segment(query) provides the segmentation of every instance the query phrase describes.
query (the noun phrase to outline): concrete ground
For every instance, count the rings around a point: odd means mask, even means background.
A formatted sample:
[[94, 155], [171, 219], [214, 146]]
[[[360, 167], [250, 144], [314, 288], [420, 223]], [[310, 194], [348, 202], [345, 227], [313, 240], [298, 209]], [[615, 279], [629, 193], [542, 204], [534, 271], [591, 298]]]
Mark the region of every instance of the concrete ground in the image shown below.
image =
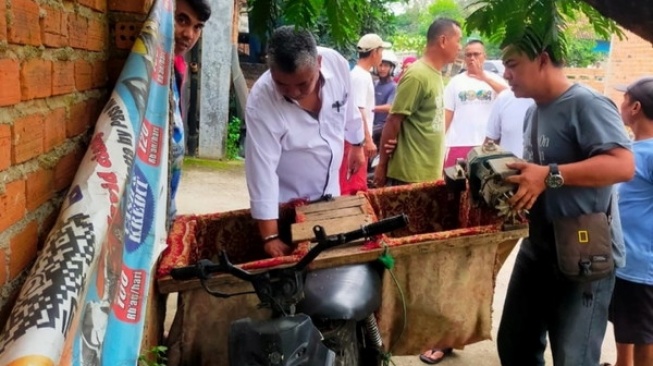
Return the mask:
[[[193, 162], [185, 167], [177, 199], [177, 206], [180, 213], [210, 213], [227, 211], [249, 207], [249, 199], [244, 176], [244, 165], [240, 163], [222, 163], [214, 164]], [[499, 366], [500, 364], [494, 341], [488, 340], [467, 346], [463, 351], [457, 350], [438, 365], [446, 366]], [[497, 280], [493, 306], [493, 325], [492, 336], [496, 337], [499, 322], [510, 276], [517, 250], [513, 250], [499, 274]], [[603, 346], [602, 362], [613, 362], [617, 359], [611, 324], [609, 324]], [[412, 356], [399, 356], [392, 358], [397, 366], [410, 366], [425, 365], [414, 355]], [[173, 308], [176, 301], [171, 295], [168, 304], [169, 308]], [[171, 324], [173, 311], [168, 311], [167, 327]], [[548, 365], [552, 365], [550, 353], [547, 349], [546, 359]]]

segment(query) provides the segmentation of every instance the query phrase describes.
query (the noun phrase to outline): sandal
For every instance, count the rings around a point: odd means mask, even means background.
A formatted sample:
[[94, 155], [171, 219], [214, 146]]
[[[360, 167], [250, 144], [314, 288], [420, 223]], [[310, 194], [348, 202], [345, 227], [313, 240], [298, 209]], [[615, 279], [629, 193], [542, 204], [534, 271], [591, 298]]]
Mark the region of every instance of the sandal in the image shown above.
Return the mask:
[[[432, 365], [440, 363], [445, 357], [449, 355], [453, 352], [453, 348], [432, 348], [419, 355], [419, 359], [423, 362], [427, 364], [431, 364]], [[434, 355], [438, 354], [438, 356]]]

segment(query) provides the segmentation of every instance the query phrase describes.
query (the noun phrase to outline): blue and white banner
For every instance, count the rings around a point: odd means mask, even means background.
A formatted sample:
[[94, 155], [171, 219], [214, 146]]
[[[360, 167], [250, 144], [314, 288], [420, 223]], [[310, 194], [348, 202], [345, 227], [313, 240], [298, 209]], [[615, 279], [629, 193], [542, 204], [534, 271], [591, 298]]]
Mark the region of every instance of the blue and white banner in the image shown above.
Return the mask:
[[59, 217], [24, 285], [0, 338], [0, 365], [15, 366], [96, 365], [136, 365], [139, 354], [152, 269], [158, 256], [165, 246], [168, 191], [170, 109], [174, 27], [172, 0], [156, 0], [106, 106], [100, 115], [88, 149], [63, 204]]

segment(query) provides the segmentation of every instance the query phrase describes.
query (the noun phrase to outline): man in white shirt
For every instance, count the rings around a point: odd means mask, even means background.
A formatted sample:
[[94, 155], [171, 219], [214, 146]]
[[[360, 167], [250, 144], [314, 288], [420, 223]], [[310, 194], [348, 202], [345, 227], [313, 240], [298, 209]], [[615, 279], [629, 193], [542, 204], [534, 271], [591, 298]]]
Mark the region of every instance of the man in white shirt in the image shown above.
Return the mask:
[[258, 221], [258, 228], [268, 254], [272, 256], [282, 256], [290, 253], [290, 248], [279, 236], [279, 204], [296, 199], [316, 200], [326, 195], [338, 196], [340, 192], [338, 177], [346, 139], [353, 147], [347, 157], [350, 174], [354, 174], [360, 169], [365, 169], [363, 151], [364, 134], [360, 113], [351, 99], [352, 92], [348, 63], [338, 52], [327, 48], [317, 47], [313, 36], [306, 29], [297, 29], [293, 26], [284, 26], [275, 30], [268, 42], [268, 60], [269, 70], [260, 77], [252, 88], [246, 104], [246, 176], [250, 198], [252, 217]]
[[[381, 37], [376, 34], [369, 33], [361, 37], [357, 44], [358, 56], [358, 61], [351, 71], [352, 100], [359, 109], [363, 123], [365, 137], [365, 141], [363, 147], [366, 159], [374, 156], [377, 152], [377, 148], [373, 141], [372, 137], [375, 101], [374, 84], [371, 73], [371, 70], [378, 67], [381, 63], [383, 49], [391, 47], [389, 43], [383, 41]], [[347, 161], [343, 161], [340, 172], [340, 181], [341, 193], [344, 195], [354, 194], [359, 191], [363, 191], [367, 190], [367, 170], [361, 169], [354, 175], [349, 175], [348, 170]], [[347, 143], [344, 150], [346, 155], [350, 147]]]
[[523, 127], [526, 111], [535, 104], [532, 98], [517, 98], [511, 89], [506, 89], [499, 94], [494, 103], [488, 121], [485, 143], [491, 140], [506, 150], [511, 152], [519, 158], [523, 158]]
[[507, 84], [502, 77], [491, 72], [486, 72], [483, 68], [485, 57], [484, 44], [479, 40], [471, 40], [465, 45], [464, 52], [466, 71], [453, 77], [445, 88], [444, 97], [446, 136], [445, 144], [447, 148], [444, 168], [454, 165], [457, 158], [466, 158], [467, 154], [472, 147], [481, 145], [484, 141], [487, 123], [493, 103], [499, 93], [507, 88]]

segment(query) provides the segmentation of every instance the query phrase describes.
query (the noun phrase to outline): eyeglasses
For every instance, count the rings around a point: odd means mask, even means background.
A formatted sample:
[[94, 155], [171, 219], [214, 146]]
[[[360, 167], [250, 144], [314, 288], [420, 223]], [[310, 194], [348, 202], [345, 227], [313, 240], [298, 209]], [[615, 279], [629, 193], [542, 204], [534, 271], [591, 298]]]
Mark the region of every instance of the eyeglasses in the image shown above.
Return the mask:
[[483, 54], [480, 52], [469, 52], [471, 53], [466, 53], [463, 55], [467, 58], [475, 57], [479, 57]]

